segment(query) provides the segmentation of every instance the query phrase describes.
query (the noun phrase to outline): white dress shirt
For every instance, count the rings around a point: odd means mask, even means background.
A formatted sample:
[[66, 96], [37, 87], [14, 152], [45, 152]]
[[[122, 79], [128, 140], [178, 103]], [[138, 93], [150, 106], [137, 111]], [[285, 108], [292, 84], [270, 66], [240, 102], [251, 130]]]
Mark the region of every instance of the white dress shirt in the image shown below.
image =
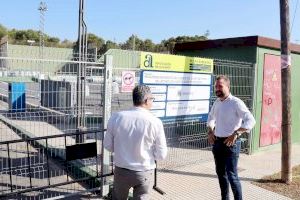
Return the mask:
[[240, 128], [244, 128], [250, 131], [254, 126], [256, 122], [253, 116], [242, 100], [230, 94], [226, 99], [222, 101], [218, 98], [214, 103], [208, 116], [207, 125], [208, 127], [215, 128], [215, 136], [222, 137], [227, 137], [233, 134], [235, 130]]
[[123, 111], [113, 114], [109, 120], [106, 134], [104, 140], [104, 147], [108, 150], [114, 153], [114, 162], [116, 166], [136, 171], [143, 171], [155, 169], [155, 160], [161, 160], [165, 158], [167, 154], [167, 148], [164, 130], [161, 120], [156, 117], [146, 109], [140, 107], [136, 107], [131, 110]]

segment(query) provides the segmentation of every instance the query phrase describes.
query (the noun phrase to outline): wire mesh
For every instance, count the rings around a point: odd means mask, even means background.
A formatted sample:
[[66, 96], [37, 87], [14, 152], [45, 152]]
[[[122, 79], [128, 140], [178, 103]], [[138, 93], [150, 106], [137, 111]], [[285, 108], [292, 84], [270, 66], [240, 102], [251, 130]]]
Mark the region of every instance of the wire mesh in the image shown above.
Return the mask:
[[[53, 197], [61, 195], [67, 195], [86, 192], [93, 188], [99, 190], [99, 179], [101, 168], [101, 148], [103, 136], [102, 126], [104, 82], [103, 78], [104, 64], [96, 61], [97, 56], [89, 54], [84, 56], [88, 59], [79, 62], [77, 55], [68, 50], [45, 48], [43, 59], [39, 58], [38, 49], [29, 47], [7, 46], [0, 47], [0, 162], [0, 196], [18, 199], [40, 199]], [[96, 143], [97, 147], [96, 156], [66, 161], [66, 147], [84, 144]], [[81, 70], [87, 72], [79, 76], [77, 72]]]
[[[37, 51], [33, 49], [11, 48], [7, 46], [1, 46], [0, 51], [0, 140], [0, 175], [0, 194], [7, 194], [12, 191], [23, 191], [29, 189], [26, 193], [14, 196], [21, 199], [30, 196], [38, 198], [46, 198], [89, 190], [83, 184], [74, 182], [74, 177], [95, 177], [95, 171], [100, 171], [102, 131], [98, 131], [102, 124], [104, 95], [104, 66], [101, 58], [94, 55], [87, 55], [87, 61], [79, 62], [75, 54], [70, 51], [45, 50], [43, 59], [39, 59]], [[206, 123], [198, 120], [164, 121], [164, 127], [167, 140], [168, 150], [167, 159], [158, 164], [159, 169], [170, 169], [182, 166], [204, 162], [211, 158], [210, 146], [207, 141], [206, 128]], [[254, 69], [252, 64], [225, 60], [214, 60], [214, 67], [213, 80], [217, 74], [227, 74], [231, 80], [231, 90], [232, 94], [244, 100], [247, 106], [252, 110], [253, 95]], [[122, 92], [122, 72], [129, 71], [135, 74], [135, 85], [139, 83], [140, 73], [138, 66], [137, 51], [132, 57], [132, 53], [122, 53], [123, 62], [113, 64], [113, 82], [111, 90], [112, 96], [111, 108], [112, 112], [128, 109], [132, 107], [132, 92]], [[82, 159], [65, 163], [65, 146], [77, 144], [79, 140], [84, 143], [97, 142], [97, 156], [93, 158]], [[84, 134], [83, 140], [75, 136], [64, 136], [77, 133], [89, 130], [90, 134]], [[244, 136], [243, 149], [246, 152], [249, 147], [248, 136]], [[91, 170], [92, 175], [87, 175], [85, 170], [78, 170], [78, 163], [85, 169]], [[14, 91], [13, 84], [22, 82], [23, 86]], [[83, 67], [85, 72], [83, 76], [78, 75], [79, 67]], [[23, 139], [49, 137], [28, 142]], [[31, 189], [46, 186], [39, 192]], [[217, 99], [213, 94], [211, 104]], [[89, 180], [85, 180], [89, 185], [95, 182]], [[19, 142], [10, 142], [14, 140], [23, 140]], [[79, 81], [84, 85], [77, 86]], [[54, 187], [47, 187], [52, 185], [59, 184]], [[11, 103], [14, 98], [16, 104]], [[59, 185], [62, 183], [69, 183], [66, 185]]]
[[[81, 192], [93, 188], [98, 188], [100, 184], [98, 180], [101, 168], [101, 155], [100, 148], [97, 149], [97, 155], [93, 157], [78, 159], [67, 161], [66, 158], [66, 147], [75, 144], [75, 134], [70, 134], [68, 135], [59, 135], [48, 137], [24, 139], [20, 139], [4, 142], [0, 142], [1, 169], [0, 172], [0, 198], [8, 197], [11, 198], [13, 194], [20, 199], [20, 197], [25, 196], [36, 194], [33, 191], [43, 190], [47, 191], [47, 189], [54, 192], [66, 194], [68, 190], [72, 190], [72, 193]], [[87, 143], [98, 142], [97, 136], [103, 134], [103, 132], [93, 132], [89, 133], [84, 133], [87, 139]], [[73, 184], [78, 186], [75, 188], [68, 188]], [[60, 191], [61, 186], [64, 190]], [[41, 195], [39, 193], [35, 195]]]
[[[203, 122], [191, 119], [192, 120], [182, 120], [168, 121], [164, 122], [164, 126], [168, 148], [168, 157], [158, 165], [160, 169], [169, 169], [203, 162], [212, 159], [211, 154], [211, 147], [208, 143], [207, 136], [206, 122]], [[251, 111], [253, 106], [254, 65], [251, 63], [226, 60], [214, 59], [213, 82], [217, 75], [224, 74], [230, 78], [231, 82], [231, 93], [236, 96], [242, 99]], [[130, 51], [129, 53], [123, 53], [124, 59], [124, 63], [118, 65], [124, 67], [114, 68], [113, 71], [113, 78], [120, 86], [122, 82], [121, 78], [122, 71], [135, 71], [136, 85], [139, 81], [140, 75], [140, 69], [136, 67], [133, 63], [139, 63], [131, 55]], [[115, 94], [113, 91], [113, 96], [112, 111], [115, 112], [132, 107], [132, 100], [131, 93], [121, 93]], [[242, 152], [249, 152], [249, 135], [244, 135], [242, 139]], [[213, 91], [211, 98], [211, 106], [216, 99], [216, 98]]]

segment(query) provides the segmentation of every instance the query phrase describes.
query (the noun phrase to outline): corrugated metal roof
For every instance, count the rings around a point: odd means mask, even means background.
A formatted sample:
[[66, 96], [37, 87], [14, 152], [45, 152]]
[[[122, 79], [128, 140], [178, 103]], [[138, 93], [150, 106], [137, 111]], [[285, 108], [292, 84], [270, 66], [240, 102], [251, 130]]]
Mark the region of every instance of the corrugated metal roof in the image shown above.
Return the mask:
[[[280, 50], [280, 40], [277, 40], [265, 37], [259, 36], [249, 36], [245, 37], [228, 38], [212, 40], [198, 41], [192, 42], [178, 43], [174, 46], [175, 52], [185, 51], [196, 50], [210, 49], [217, 48], [236, 47], [247, 46], [258, 46], [263, 47]], [[291, 43], [291, 51], [296, 53], [300, 53], [300, 45], [294, 44]]]

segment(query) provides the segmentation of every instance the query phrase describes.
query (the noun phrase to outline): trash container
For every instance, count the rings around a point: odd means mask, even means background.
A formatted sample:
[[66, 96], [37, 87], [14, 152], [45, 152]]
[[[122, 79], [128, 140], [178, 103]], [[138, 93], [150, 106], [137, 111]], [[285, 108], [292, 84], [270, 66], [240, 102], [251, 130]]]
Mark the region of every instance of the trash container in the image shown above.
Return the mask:
[[9, 98], [8, 96], [9, 111], [12, 112], [25, 112], [26, 108], [26, 102], [25, 87], [25, 83], [18, 82], [13, 82], [8, 84], [8, 90]]

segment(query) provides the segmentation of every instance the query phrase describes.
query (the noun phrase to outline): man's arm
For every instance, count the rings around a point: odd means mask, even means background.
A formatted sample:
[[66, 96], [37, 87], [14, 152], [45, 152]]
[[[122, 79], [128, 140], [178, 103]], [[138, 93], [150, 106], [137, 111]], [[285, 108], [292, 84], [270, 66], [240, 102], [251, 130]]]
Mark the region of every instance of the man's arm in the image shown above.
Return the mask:
[[113, 129], [113, 120], [111, 117], [108, 122], [107, 129], [104, 139], [104, 148], [111, 152], [114, 152], [114, 144]]
[[208, 116], [207, 124], [208, 132], [208, 141], [210, 144], [214, 144], [215, 139], [214, 130], [216, 118], [215, 113], [215, 104], [213, 104], [212, 108]]
[[240, 128], [235, 131], [247, 132], [251, 130], [254, 126], [256, 122], [252, 114], [249, 110], [245, 104], [241, 99], [238, 103], [237, 109], [237, 113], [240, 118], [241, 118], [243, 122]]
[[156, 130], [155, 130], [157, 134], [155, 134], [156, 136], [155, 141], [154, 156], [155, 160], [162, 160], [166, 158], [167, 154], [167, 147], [165, 134], [163, 126], [161, 121], [159, 121], [159, 123]]
[[227, 138], [224, 142], [227, 146], [232, 146], [235, 142], [238, 137], [243, 133], [248, 132], [253, 128], [256, 122], [253, 116], [245, 104], [242, 100], [239, 100], [237, 103], [237, 114], [242, 120], [242, 125], [236, 130], [235, 130], [233, 134]]

